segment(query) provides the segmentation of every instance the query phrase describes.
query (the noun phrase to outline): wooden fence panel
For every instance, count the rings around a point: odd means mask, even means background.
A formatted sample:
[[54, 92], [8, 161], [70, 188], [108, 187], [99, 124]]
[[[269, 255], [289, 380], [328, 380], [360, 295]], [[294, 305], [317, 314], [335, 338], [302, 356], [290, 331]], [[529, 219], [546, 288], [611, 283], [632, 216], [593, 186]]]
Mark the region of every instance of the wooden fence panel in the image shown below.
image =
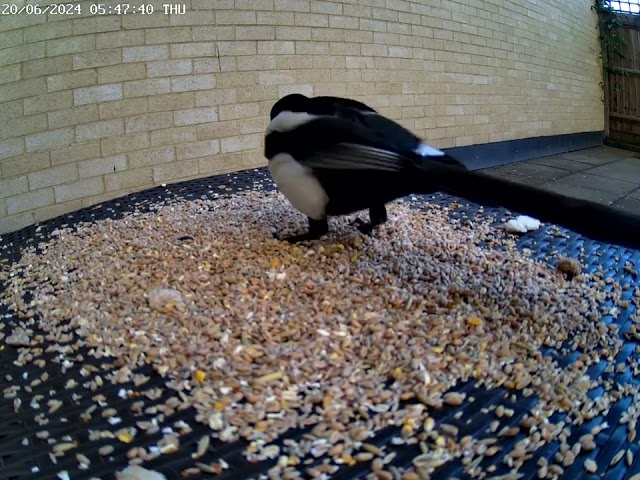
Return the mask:
[[608, 113], [608, 140], [613, 143], [617, 143], [640, 146], [640, 15], [619, 14], [618, 19], [622, 25], [618, 31], [624, 39], [626, 45], [624, 59], [609, 59], [610, 63], [605, 84], [607, 89], [605, 100], [608, 104], [606, 109]]

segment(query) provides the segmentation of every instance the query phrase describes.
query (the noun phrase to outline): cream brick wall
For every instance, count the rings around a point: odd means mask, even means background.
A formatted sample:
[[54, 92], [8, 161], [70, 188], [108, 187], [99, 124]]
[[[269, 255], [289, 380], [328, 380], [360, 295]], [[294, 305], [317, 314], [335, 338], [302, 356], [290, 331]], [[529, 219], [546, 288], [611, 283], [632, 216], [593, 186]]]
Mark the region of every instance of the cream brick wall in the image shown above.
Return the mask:
[[[603, 129], [596, 19], [589, 0], [360, 0], [356, 1], [264, 0], [179, 0], [186, 8], [186, 15], [164, 15], [161, 0], [146, 0], [156, 8], [152, 15], [91, 15], [90, 5], [120, 3], [110, 0], [79, 2], [82, 14], [0, 16], [0, 233], [154, 185], [263, 165], [262, 144], [270, 107], [281, 96], [292, 92], [353, 97], [369, 103], [441, 148], [532, 137]], [[6, 2], [22, 5], [24, 0]]]

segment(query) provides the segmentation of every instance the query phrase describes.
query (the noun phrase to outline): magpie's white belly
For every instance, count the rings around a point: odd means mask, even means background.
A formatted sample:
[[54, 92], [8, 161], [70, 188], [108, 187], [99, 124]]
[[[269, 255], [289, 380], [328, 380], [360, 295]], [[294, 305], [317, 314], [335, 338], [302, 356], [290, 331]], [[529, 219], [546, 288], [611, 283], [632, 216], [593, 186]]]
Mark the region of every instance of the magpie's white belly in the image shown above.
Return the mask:
[[302, 213], [311, 218], [317, 220], [325, 218], [326, 207], [328, 202], [328, 196], [317, 179], [311, 174], [310, 170], [299, 163], [290, 155], [286, 153], [279, 153], [272, 158], [269, 162], [269, 169], [273, 179], [279, 189], [294, 207]]

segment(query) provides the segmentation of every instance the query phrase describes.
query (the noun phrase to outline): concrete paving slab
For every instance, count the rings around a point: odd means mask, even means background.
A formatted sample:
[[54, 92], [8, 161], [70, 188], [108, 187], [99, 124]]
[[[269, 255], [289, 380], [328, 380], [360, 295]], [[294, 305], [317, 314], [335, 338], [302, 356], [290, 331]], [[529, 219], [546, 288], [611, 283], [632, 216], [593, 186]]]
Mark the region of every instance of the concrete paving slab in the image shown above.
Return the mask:
[[628, 196], [632, 198], [639, 199], [640, 199], [640, 188], [637, 189], [629, 193]]
[[640, 216], [640, 199], [639, 199], [626, 196], [613, 203], [613, 208], [619, 208], [627, 212]]
[[616, 194], [620, 197], [626, 195], [640, 187], [640, 176], [635, 183], [631, 181], [627, 181], [595, 175], [591, 173], [594, 169], [584, 172], [573, 173], [558, 180], [559, 183], [587, 188]]
[[640, 159], [630, 158], [624, 158], [605, 165], [600, 165], [589, 170], [589, 174], [596, 175], [603, 177], [629, 181], [638, 181], [640, 178]]
[[533, 159], [526, 162], [531, 163], [553, 167], [571, 171], [574, 172], [578, 171], [582, 171], [593, 167], [593, 165], [589, 163], [573, 160], [559, 156], [551, 156], [547, 157], [543, 157]]
[[538, 186], [546, 182], [546, 179], [541, 179], [529, 178], [525, 176], [515, 174], [507, 171], [507, 172], [498, 169], [502, 167], [493, 168], [484, 170], [483, 169], [482, 173], [495, 177], [502, 178], [513, 182], [520, 183], [525, 183], [531, 185]]
[[608, 205], [618, 202], [625, 208], [635, 208], [635, 200], [640, 201], [640, 160], [637, 153], [615, 148], [605, 146], [558, 155], [536, 158], [525, 161], [484, 169], [483, 173], [534, 186], [559, 193]]
[[607, 146], [603, 146], [580, 150], [575, 151], [575, 153], [586, 152], [593, 156], [616, 157], [622, 158], [634, 155], [634, 152], [627, 150], [619, 148]]
[[[595, 166], [598, 165], [602, 165], [614, 162], [624, 157], [614, 152], [609, 152], [598, 149], [590, 149], [586, 150], [582, 150], [566, 153], [561, 155], [561, 158], [587, 163]], [[628, 155], [631, 152], [627, 152]]]
[[554, 182], [548, 182], [537, 187], [539, 188], [571, 197], [595, 202], [606, 205], [609, 205], [622, 197], [618, 194], [576, 185], [572, 185], [556, 181]]
[[570, 174], [570, 171], [564, 169], [543, 165], [526, 162], [519, 162], [491, 169], [484, 170], [486, 171], [494, 170], [503, 174], [525, 177], [526, 181], [535, 181], [539, 183], [541, 182], [553, 180], [561, 178]]

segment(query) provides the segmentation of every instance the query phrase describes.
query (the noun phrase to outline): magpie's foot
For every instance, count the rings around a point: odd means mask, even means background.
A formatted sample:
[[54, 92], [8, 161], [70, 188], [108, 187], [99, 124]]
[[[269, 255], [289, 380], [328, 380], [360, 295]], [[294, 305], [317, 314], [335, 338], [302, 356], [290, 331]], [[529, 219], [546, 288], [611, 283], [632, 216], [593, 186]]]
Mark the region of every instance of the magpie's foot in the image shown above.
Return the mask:
[[362, 234], [370, 236], [372, 235], [374, 230], [377, 225], [376, 225], [362, 221], [355, 227], [362, 233]]
[[360, 228], [360, 226], [365, 225], [367, 225], [367, 222], [366, 222], [359, 217], [356, 217], [351, 223], [351, 225], [357, 227], [355, 228]]
[[273, 235], [275, 239], [288, 242], [292, 244], [310, 240], [317, 240], [329, 232], [328, 223], [326, 218], [319, 219], [319, 220], [308, 217], [309, 228], [307, 233], [281, 238], [274, 231]]

